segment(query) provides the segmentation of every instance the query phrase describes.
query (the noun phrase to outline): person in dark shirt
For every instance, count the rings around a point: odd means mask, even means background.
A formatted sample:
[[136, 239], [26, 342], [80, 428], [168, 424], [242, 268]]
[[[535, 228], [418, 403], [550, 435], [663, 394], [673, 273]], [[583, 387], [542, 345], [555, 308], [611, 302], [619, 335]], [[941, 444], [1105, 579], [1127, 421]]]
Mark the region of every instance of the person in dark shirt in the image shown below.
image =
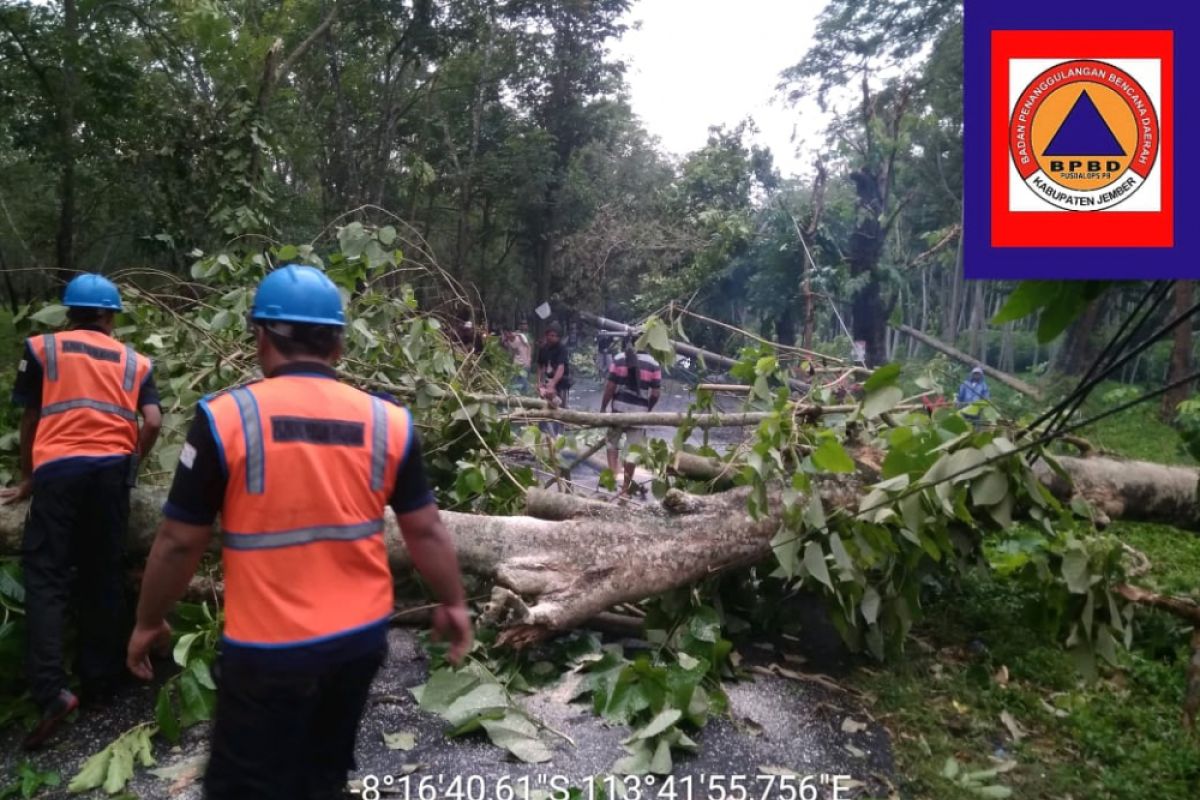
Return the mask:
[[102, 700], [113, 692], [124, 675], [121, 651], [128, 624], [124, 600], [123, 555], [129, 512], [129, 495], [140, 462], [150, 453], [161, 427], [162, 416], [150, 360], [112, 338], [115, 313], [123, 309], [118, 288], [102, 276], [84, 273], [68, 283], [63, 300], [68, 309], [68, 330], [28, 339], [14, 385], [12, 401], [25, 409], [20, 428], [21, 484], [0, 492], [0, 502], [11, 503], [33, 496], [22, 542], [22, 562], [26, 594], [26, 673], [34, 700], [41, 707], [42, 717], [22, 745], [31, 750], [40, 747], [81, 701], [68, 687], [63, 661], [65, 623], [69, 604], [78, 614], [79, 667], [82, 701]]
[[543, 343], [538, 352], [539, 388], [539, 396], [550, 401], [558, 407], [567, 408], [569, 404], [569, 390], [571, 385], [569, 355], [567, 347], [561, 340], [561, 327], [556, 323], [551, 323], [546, 332]]
[[433, 611], [434, 634], [450, 641], [449, 660], [458, 664], [473, 639], [453, 539], [442, 522], [423, 468], [420, 441], [407, 412], [339, 383], [333, 366], [341, 355], [344, 314], [337, 286], [315, 268], [288, 266], [268, 274], [256, 294], [251, 317], [263, 379], [201, 400], [183, 449], [144, 574], [135, 629], [128, 645], [127, 667], [141, 679], [153, 679], [150, 649], [170, 639], [165, 615], [186, 588], [212, 538], [214, 521], [220, 516], [226, 587], [225, 624], [216, 668], [218, 693], [205, 786], [206, 798], [341, 798], [371, 682], [385, 658], [393, 589], [384, 536], [384, 505], [391, 505], [413, 563], [441, 602]]

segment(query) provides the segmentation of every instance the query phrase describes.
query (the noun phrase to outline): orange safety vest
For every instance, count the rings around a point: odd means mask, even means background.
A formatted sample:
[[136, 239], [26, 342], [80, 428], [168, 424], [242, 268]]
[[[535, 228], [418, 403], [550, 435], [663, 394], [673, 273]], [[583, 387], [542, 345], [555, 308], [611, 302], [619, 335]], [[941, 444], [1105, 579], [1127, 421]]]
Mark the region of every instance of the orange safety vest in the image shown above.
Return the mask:
[[43, 374], [41, 415], [33, 445], [33, 466], [35, 470], [50, 462], [67, 457], [99, 457], [134, 454], [138, 440], [137, 408], [140, 389], [151, 368], [150, 360], [103, 332], [87, 330], [72, 330], [28, 339], [27, 344], [41, 365]]
[[225, 464], [227, 482], [221, 515], [226, 611], [225, 639], [234, 644], [262, 647], [294, 647], [349, 634], [388, 619], [394, 607], [393, 586], [384, 538], [384, 510], [407, 452], [412, 422], [408, 411], [326, 377], [292, 373], [236, 388], [200, 402], [201, 409], [207, 414]]

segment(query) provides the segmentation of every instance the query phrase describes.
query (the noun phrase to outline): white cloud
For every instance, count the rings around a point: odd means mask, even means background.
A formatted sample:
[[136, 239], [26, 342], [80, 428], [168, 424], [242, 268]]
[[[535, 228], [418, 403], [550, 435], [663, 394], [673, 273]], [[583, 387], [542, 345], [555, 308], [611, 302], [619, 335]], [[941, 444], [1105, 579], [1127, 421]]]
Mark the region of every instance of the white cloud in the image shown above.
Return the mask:
[[753, 117], [761, 132], [754, 141], [770, 147], [784, 176], [806, 170], [812, 158], [795, 155], [798, 144], [809, 150], [819, 143], [826, 120], [812, 105], [790, 108], [776, 89], [781, 71], [799, 62], [810, 46], [818, 15], [825, 5], [824, 0], [636, 0], [627, 21], [641, 21], [640, 30], [630, 30], [613, 47], [614, 54], [628, 63], [627, 77], [634, 111], [668, 151], [680, 155], [704, 146], [710, 124], [735, 124], [748, 115]]

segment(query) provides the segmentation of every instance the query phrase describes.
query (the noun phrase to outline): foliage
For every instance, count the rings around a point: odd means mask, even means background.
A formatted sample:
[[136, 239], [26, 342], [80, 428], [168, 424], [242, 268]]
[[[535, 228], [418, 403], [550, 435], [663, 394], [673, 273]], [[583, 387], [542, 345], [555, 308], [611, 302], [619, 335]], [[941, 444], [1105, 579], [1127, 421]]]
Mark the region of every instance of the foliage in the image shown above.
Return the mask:
[[79, 793], [102, 787], [107, 794], [114, 795], [123, 790], [133, 775], [135, 766], [149, 767], [156, 763], [152, 754], [151, 738], [158, 729], [150, 723], [143, 723], [125, 732], [103, 749], [88, 759], [68, 785], [68, 790], [73, 793]]
[[183, 729], [212, 718], [216, 700], [216, 687], [211, 671], [216, 655], [223, 617], [219, 611], [215, 615], [207, 602], [199, 604], [180, 604], [176, 607], [172, 639], [172, 658], [181, 670], [163, 683], [158, 692], [155, 709], [156, 723], [164, 737], [173, 744], [178, 742]]
[[53, 788], [59, 786], [61, 782], [61, 777], [58, 772], [52, 771], [43, 772], [36, 769], [30, 761], [26, 760], [17, 765], [15, 777], [16, 781], [0, 791], [0, 800], [11, 800], [11, 798], [32, 798], [38, 795], [43, 788]]
[[427, 683], [409, 689], [422, 710], [442, 716], [448, 726], [447, 734], [451, 737], [484, 730], [495, 745], [504, 749], [520, 760], [529, 763], [539, 763], [551, 760], [552, 754], [542, 737], [540, 724], [523, 711], [510, 694], [528, 686], [512, 664], [490, 662], [486, 646], [489, 635], [481, 631], [467, 663], [460, 670], [446, 665], [438, 650]]
[[[1188, 733], [1178, 725], [1178, 711], [1184, 690], [1188, 635], [1172, 617], [1154, 612], [1138, 616], [1134, 650], [1119, 655], [1119, 669], [1103, 669], [1099, 682], [1081, 683], [1074, 661], [1043, 628], [1030, 622], [1040, 616], [1041, 595], [1027, 585], [1016, 585], [983, 572], [973, 572], [969, 579], [932, 596], [930, 612], [914, 631], [922, 647], [881, 672], [857, 671], [850, 682], [874, 699], [873, 712], [892, 721], [901, 794], [924, 800], [970, 800], [979, 796], [942, 773], [947, 759], [954, 758], [969, 770], [999, 768], [1003, 771], [991, 782], [1007, 785], [1016, 797], [1091, 797], [1130, 800], [1143, 797], [1147, 785], [1166, 800], [1190, 799], [1200, 778], [1200, 757]], [[1122, 535], [1137, 535], [1138, 546], [1159, 542], [1161, 533], [1173, 541], [1169, 550], [1148, 549], [1156, 570], [1171, 570], [1170, 557], [1190, 534], [1122, 525]], [[1024, 736], [1015, 740], [1000, 717], [1007, 712]]]

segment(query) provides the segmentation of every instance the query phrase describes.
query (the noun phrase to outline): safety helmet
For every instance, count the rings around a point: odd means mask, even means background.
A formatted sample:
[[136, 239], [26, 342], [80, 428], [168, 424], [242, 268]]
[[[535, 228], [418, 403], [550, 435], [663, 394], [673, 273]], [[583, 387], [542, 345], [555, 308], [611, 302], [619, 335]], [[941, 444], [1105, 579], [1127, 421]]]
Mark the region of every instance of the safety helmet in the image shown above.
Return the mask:
[[344, 327], [345, 321], [341, 295], [335, 284], [322, 271], [310, 266], [288, 265], [272, 271], [261, 282], [256, 292], [250, 316], [251, 320], [264, 322], [275, 321]]
[[68, 283], [63, 294], [63, 304], [69, 308], [94, 308], [115, 311], [124, 310], [117, 286], [107, 279], [97, 274], [80, 274]]
[[985, 372], [984, 371], [981, 366], [977, 365], [972, 368], [971, 372], [972, 376], [976, 374], [981, 375]]

